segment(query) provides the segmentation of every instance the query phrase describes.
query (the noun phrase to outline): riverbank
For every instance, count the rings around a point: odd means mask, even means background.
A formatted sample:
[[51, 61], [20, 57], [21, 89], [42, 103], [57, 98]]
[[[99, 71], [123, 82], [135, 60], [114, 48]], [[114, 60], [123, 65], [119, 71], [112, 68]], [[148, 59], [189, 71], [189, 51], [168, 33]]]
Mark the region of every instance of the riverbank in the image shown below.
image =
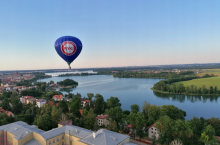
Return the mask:
[[158, 90], [151, 88], [150, 89], [156, 92], [162, 93], [165, 94], [180, 95], [184, 95], [193, 96], [220, 96], [220, 94], [192, 94], [178, 93], [174, 93], [166, 92]]

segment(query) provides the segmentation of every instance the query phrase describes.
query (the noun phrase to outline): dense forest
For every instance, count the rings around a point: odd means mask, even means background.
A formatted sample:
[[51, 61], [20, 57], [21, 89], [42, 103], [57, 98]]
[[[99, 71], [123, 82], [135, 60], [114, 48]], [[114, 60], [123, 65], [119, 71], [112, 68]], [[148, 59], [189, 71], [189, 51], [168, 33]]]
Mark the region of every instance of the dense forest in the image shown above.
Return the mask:
[[73, 87], [78, 86], [78, 82], [75, 81], [71, 79], [66, 79], [64, 80], [56, 83], [59, 85], [66, 86], [75, 86]]

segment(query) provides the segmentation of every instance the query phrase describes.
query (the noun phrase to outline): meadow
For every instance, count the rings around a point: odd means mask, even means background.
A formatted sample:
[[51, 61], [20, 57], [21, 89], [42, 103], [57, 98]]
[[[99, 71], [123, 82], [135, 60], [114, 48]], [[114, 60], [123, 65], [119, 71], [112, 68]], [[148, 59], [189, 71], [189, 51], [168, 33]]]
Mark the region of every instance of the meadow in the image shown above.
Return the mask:
[[[193, 86], [202, 87], [204, 85], [208, 88], [211, 86], [215, 87], [216, 85], [219, 89], [220, 87], [220, 77], [209, 77], [211, 78], [207, 78], [195, 79], [187, 81], [183, 81], [175, 83], [176, 84], [184, 84], [185, 88], [187, 86], [195, 85]], [[220, 70], [219, 71], [220, 73]]]
[[202, 72], [197, 74], [199, 76], [204, 76], [206, 74], [211, 74], [209, 75], [213, 74], [217, 76], [220, 76], [220, 69], [204, 69], [206, 70], [202, 70]]

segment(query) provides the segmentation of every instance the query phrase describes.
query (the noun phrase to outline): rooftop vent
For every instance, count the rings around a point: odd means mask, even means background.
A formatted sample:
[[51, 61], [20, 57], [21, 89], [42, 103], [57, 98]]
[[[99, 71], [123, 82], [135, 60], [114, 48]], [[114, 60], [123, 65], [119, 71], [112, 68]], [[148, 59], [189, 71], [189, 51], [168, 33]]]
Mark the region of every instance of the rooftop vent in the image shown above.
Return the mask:
[[94, 138], [98, 137], [98, 133], [97, 132], [93, 132], [93, 138]]
[[117, 140], [118, 139], [112, 136], [110, 136], [113, 140]]

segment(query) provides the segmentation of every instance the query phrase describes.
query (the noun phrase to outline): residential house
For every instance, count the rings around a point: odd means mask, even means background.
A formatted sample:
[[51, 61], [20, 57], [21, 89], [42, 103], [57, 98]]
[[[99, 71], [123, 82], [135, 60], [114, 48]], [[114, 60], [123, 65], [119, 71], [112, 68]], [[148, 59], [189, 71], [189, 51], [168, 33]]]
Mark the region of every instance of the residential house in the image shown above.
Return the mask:
[[6, 91], [10, 91], [11, 89], [9, 86], [5, 88]]
[[83, 101], [83, 102], [82, 106], [85, 107], [88, 102], [89, 106], [91, 101], [90, 100], [87, 100]]
[[103, 114], [99, 115], [96, 117], [97, 121], [97, 124], [100, 126], [105, 125], [103, 126], [108, 126], [109, 124], [108, 115], [101, 115]]
[[10, 117], [11, 115], [13, 118], [14, 114], [12, 112], [5, 110], [4, 109], [0, 107], [0, 114], [4, 113], [8, 114], [6, 115]]
[[156, 139], [160, 138], [159, 137], [159, 133], [157, 129], [155, 124], [154, 124], [149, 127], [148, 128], [148, 138], [152, 139], [155, 134]]
[[30, 104], [28, 103], [34, 104], [34, 100], [35, 101], [37, 100], [35, 98], [31, 98], [26, 100], [26, 104]]
[[24, 96], [20, 98], [20, 100], [23, 104], [27, 104], [27, 100], [32, 99], [30, 98], [35, 98], [31, 96]]
[[38, 99], [37, 98], [36, 103], [39, 108], [43, 106], [47, 101], [48, 100], [42, 99]]
[[80, 98], [81, 104], [83, 107], [84, 101], [86, 101], [86, 99]]
[[58, 127], [48, 131], [44, 131], [40, 129], [38, 129], [38, 127], [34, 125], [28, 125], [27, 123], [20, 121], [1, 126], [0, 127], [0, 145], [6, 145], [4, 144], [11, 145], [52, 145], [56, 144], [63, 145], [92, 145], [90, 144], [97, 145], [129, 145], [130, 136], [129, 138], [129, 136], [114, 132], [103, 129], [98, 130], [97, 132], [93, 132], [89, 130], [77, 126], [71, 125], [67, 125]]
[[[49, 102], [45, 103], [51, 106], [53, 106], [55, 104], [51, 101], [47, 101]], [[56, 103], [57, 108], [59, 104], [60, 103]]]
[[55, 101], [61, 101], [65, 98], [61, 95], [54, 95], [53, 98]]

